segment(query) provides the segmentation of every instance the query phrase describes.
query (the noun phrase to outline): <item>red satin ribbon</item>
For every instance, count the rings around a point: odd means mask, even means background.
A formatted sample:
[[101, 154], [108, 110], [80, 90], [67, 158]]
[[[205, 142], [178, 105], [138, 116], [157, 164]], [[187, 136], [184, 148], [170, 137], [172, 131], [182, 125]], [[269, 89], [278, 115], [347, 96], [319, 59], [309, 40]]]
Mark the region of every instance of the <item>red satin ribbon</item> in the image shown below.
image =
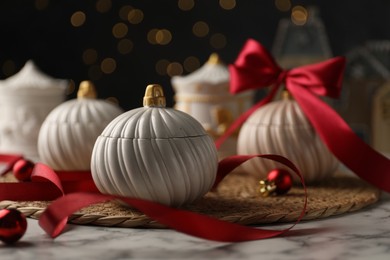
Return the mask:
[[[284, 157], [276, 155], [250, 155], [246, 156], [234, 156], [226, 158], [219, 163], [217, 178], [214, 185], [214, 189], [221, 182], [226, 175], [239, 165], [248, 160], [257, 157], [278, 161], [291, 169], [300, 179], [305, 193], [303, 207], [301, 212], [296, 222], [286, 229], [280, 230], [267, 230], [244, 226], [220, 220], [214, 218], [189, 211], [173, 208], [146, 200], [101, 194], [97, 192], [84, 192], [89, 191], [90, 187], [75, 187], [67, 189], [65, 184], [69, 182], [75, 184], [77, 181], [77, 173], [67, 172], [58, 174], [45, 165], [40, 163], [36, 164], [33, 171], [31, 183], [0, 183], [0, 200], [10, 199], [13, 196], [19, 200], [49, 200], [52, 196], [61, 197], [47, 207], [40, 217], [39, 222], [40, 226], [53, 238], [60, 235], [66, 224], [68, 217], [76, 211], [92, 204], [119, 199], [131, 206], [143, 212], [153, 219], [171, 228], [184, 233], [201, 238], [218, 241], [227, 242], [236, 242], [262, 239], [277, 236], [286, 232], [295, 226], [302, 218], [305, 214], [307, 202], [307, 193], [304, 181], [301, 174], [294, 164]], [[89, 174], [80, 174], [80, 182], [92, 180]], [[50, 192], [45, 192], [46, 188]], [[18, 193], [22, 193], [19, 195], [14, 195]]]
[[[36, 163], [31, 175], [31, 181], [27, 182], [9, 183], [0, 183], [0, 200], [31, 201], [45, 201], [57, 199], [59, 197], [69, 193], [82, 191], [95, 192], [99, 192], [93, 181], [90, 171], [58, 171], [56, 172], [46, 165], [41, 163]], [[15, 158], [21, 159], [21, 157], [17, 155], [1, 155], [0, 162], [8, 163], [11, 170], [13, 165], [16, 162]]]
[[0, 154], [0, 163], [3, 164], [2, 170], [0, 172], [0, 176], [1, 176], [10, 171], [15, 163], [19, 160], [23, 158], [23, 156], [18, 154]]
[[229, 66], [232, 94], [251, 89], [255, 89], [272, 85], [270, 93], [261, 101], [237, 119], [221, 138], [216, 141], [217, 148], [258, 108], [271, 101], [283, 82], [300, 106], [319, 135], [322, 140], [337, 158], [361, 178], [385, 191], [390, 192], [390, 161], [361, 140], [350, 128], [344, 120], [330, 107], [320, 99], [317, 95], [333, 97], [338, 97], [342, 86], [342, 78], [345, 66], [345, 60], [342, 56], [318, 63], [299, 67], [289, 70], [282, 70], [263, 46], [254, 40], [248, 40], [235, 63]]

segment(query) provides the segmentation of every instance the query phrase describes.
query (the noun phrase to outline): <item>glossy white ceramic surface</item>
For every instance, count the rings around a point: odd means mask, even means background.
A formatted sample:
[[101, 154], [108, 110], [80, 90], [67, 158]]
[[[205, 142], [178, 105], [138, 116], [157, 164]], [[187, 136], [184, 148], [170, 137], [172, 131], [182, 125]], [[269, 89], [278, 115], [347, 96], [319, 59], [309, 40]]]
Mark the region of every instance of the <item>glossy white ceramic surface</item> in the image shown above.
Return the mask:
[[101, 192], [105, 193], [146, 199], [159, 202], [168, 205], [178, 206], [195, 200], [209, 191], [215, 179], [218, 159], [216, 150], [212, 140], [197, 121], [187, 114], [170, 108], [152, 107], [143, 107], [126, 112], [119, 116], [108, 125], [96, 142], [93, 152], [91, 166], [94, 181]]
[[[336, 159], [322, 142], [309, 122], [297, 103], [293, 100], [282, 100], [270, 103], [262, 107], [253, 113], [243, 125], [240, 131], [237, 146], [238, 154], [276, 154], [285, 156], [293, 162], [301, 171], [307, 183], [315, 182], [332, 175], [336, 170], [339, 164]], [[285, 168], [280, 164], [274, 161], [257, 159], [249, 161], [243, 165], [244, 169], [265, 178], [270, 170], [277, 168]], [[299, 181], [295, 176], [295, 181]]]
[[43, 123], [39, 133], [38, 144], [39, 154], [42, 162], [47, 164], [56, 170], [89, 170], [90, 166], [92, 150], [97, 138], [110, 121], [123, 112], [121, 108], [113, 104], [103, 100], [83, 98], [70, 100], [55, 108], [47, 117]]

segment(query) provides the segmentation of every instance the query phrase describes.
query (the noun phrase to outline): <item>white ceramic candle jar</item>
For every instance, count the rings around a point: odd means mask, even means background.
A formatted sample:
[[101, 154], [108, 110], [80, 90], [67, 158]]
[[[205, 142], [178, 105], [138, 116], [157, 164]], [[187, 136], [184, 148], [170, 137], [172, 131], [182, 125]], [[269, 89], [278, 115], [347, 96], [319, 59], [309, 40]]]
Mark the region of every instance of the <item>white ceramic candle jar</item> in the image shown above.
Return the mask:
[[83, 81], [80, 85], [77, 99], [67, 101], [54, 109], [47, 117], [43, 123], [39, 135], [38, 144], [39, 154], [42, 161], [51, 167], [56, 170], [90, 170], [91, 155], [94, 144], [97, 138], [110, 121], [123, 112], [118, 106], [107, 101], [96, 99], [96, 92], [92, 83], [88, 81]]
[[105, 129], [96, 141], [93, 151], [91, 166], [94, 182], [102, 193], [146, 199], [168, 205], [178, 206], [195, 201], [209, 191], [213, 184], [216, 176], [218, 157], [212, 138], [207, 134], [199, 122], [186, 113], [170, 108], [165, 108], [165, 99], [161, 85], [149, 85], [146, 90], [143, 107], [131, 110], [115, 118]]

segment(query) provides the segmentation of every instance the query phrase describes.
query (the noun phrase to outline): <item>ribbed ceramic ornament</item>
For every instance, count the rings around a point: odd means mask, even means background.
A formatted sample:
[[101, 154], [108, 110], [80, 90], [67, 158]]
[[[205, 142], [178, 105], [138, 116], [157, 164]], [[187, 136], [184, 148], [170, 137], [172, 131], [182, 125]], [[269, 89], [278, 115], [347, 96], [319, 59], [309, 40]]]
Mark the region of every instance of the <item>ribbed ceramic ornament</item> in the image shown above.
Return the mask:
[[[337, 159], [333, 156], [322, 142], [299, 106], [296, 101], [286, 96], [283, 100], [276, 101], [263, 106], [252, 114], [243, 125], [239, 133], [237, 149], [238, 154], [278, 154], [286, 157], [296, 164], [301, 171], [307, 183], [311, 183], [319, 181], [332, 175], [336, 170], [339, 164]], [[244, 169], [249, 172], [265, 178], [269, 171], [276, 168], [285, 168], [279, 163], [268, 160], [250, 160], [243, 165]], [[298, 182], [296, 176], [294, 181]]]
[[39, 133], [38, 142], [38, 149], [41, 161], [56, 170], [90, 170], [91, 155], [94, 144], [97, 138], [110, 121], [123, 112], [118, 106], [106, 101], [96, 99], [96, 92], [92, 83], [88, 81], [83, 81], [80, 85], [77, 99], [70, 100], [63, 103], [52, 110], [43, 123]]
[[92, 174], [95, 184], [102, 193], [141, 198], [173, 206], [179, 206], [183, 204], [192, 202], [201, 197], [210, 190], [215, 180], [218, 160], [215, 146], [211, 138], [207, 134], [200, 123], [186, 113], [170, 108], [165, 108], [165, 99], [161, 85], [149, 85], [146, 90], [144, 100], [144, 107], [131, 110], [119, 116], [110, 123], [96, 141], [93, 151], [91, 166]]

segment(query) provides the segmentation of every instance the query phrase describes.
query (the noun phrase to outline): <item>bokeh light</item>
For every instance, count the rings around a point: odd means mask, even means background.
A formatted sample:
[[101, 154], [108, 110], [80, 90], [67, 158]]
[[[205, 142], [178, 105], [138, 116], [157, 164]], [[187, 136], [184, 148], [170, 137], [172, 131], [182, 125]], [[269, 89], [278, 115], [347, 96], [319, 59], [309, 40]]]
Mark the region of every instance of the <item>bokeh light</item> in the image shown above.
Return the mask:
[[194, 35], [198, 37], [206, 37], [209, 32], [209, 27], [207, 23], [203, 21], [197, 21], [193, 26], [192, 30]]
[[110, 74], [114, 72], [116, 68], [116, 61], [112, 58], [105, 58], [101, 63], [101, 71], [106, 74]]
[[112, 29], [112, 33], [115, 38], [122, 38], [126, 36], [128, 32], [128, 28], [127, 25], [121, 22], [116, 24], [115, 24]]
[[126, 54], [130, 53], [133, 49], [134, 44], [133, 43], [130, 39], [123, 39], [119, 41], [117, 47], [118, 52], [122, 54]]
[[190, 73], [194, 71], [200, 67], [200, 62], [198, 58], [194, 56], [188, 56], [184, 61], [183, 65], [185, 70]]
[[231, 10], [235, 8], [236, 6], [236, 1], [234, 0], [219, 0], [219, 4], [221, 7], [222, 8], [226, 10]]
[[164, 76], [167, 74], [167, 68], [170, 63], [167, 59], [162, 59], [158, 61], [157, 62], [155, 66], [156, 71], [159, 75]]
[[137, 24], [141, 23], [144, 17], [144, 13], [139, 9], [133, 9], [128, 12], [127, 20], [132, 24]]
[[178, 5], [179, 9], [184, 10], [182, 11], [187, 11], [191, 10], [194, 6], [195, 5], [194, 0], [178, 0]]
[[115, 97], [109, 97], [105, 99], [106, 101], [116, 105], [119, 105], [119, 100]]
[[308, 13], [305, 7], [301, 6], [298, 5], [298, 6], [293, 7], [291, 15], [291, 19], [294, 24], [299, 25], [303, 25], [307, 22], [308, 14]]
[[285, 12], [289, 11], [291, 8], [291, 1], [289, 0], [275, 0], [275, 4], [276, 8], [280, 11]]
[[96, 9], [99, 13], [104, 13], [108, 12], [111, 8], [112, 7], [112, 3], [111, 0], [98, 0], [95, 5]]
[[147, 39], [149, 43], [155, 45], [155, 44], [162, 45], [166, 45], [170, 43], [172, 39], [172, 33], [167, 29], [158, 29], [154, 28], [149, 31], [147, 35]]
[[169, 44], [172, 39], [172, 35], [170, 31], [166, 29], [162, 29], [157, 31], [155, 36], [156, 42], [156, 43], [161, 45], [165, 45]]
[[89, 65], [96, 63], [98, 56], [98, 54], [96, 50], [94, 49], [87, 49], [83, 52], [82, 57], [83, 63]]
[[181, 64], [177, 62], [174, 62], [170, 63], [167, 67], [167, 72], [168, 76], [172, 77], [174, 76], [181, 75], [183, 72], [183, 68]]
[[75, 27], [79, 27], [83, 25], [84, 24], [86, 20], [86, 16], [84, 12], [80, 11], [77, 11], [73, 13], [70, 19], [71, 24]]
[[134, 9], [133, 7], [129, 5], [124, 5], [126, 6], [121, 7], [119, 11], [119, 16], [122, 20], [127, 21], [128, 21], [128, 16], [130, 11]]

